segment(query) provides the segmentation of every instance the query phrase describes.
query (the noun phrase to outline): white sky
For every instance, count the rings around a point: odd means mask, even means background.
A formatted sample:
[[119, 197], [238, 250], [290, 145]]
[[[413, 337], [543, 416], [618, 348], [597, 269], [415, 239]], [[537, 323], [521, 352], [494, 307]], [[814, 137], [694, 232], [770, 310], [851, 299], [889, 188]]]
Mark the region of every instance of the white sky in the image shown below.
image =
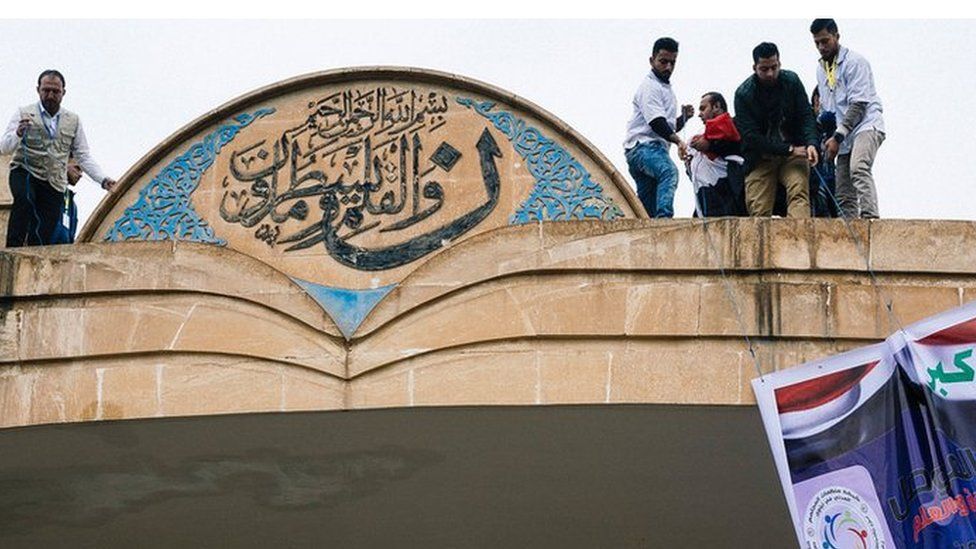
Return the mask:
[[[646, 70], [653, 39], [666, 34], [681, 42], [678, 63], [672, 82], [680, 102], [697, 105], [702, 92], [720, 90], [731, 101], [735, 89], [751, 72], [751, 48], [762, 40], [778, 43], [784, 68], [797, 72], [810, 92], [817, 55], [804, 19], [710, 20], [240, 20], [236, 21], [148, 20], [0, 21], [0, 48], [5, 54], [0, 67], [0, 117], [9, 117], [17, 106], [36, 101], [36, 76], [44, 68], [57, 68], [66, 75], [67, 93], [63, 105], [81, 115], [95, 157], [108, 173], [118, 178], [145, 153], [184, 124], [239, 95], [282, 79], [310, 72], [361, 65], [399, 65], [430, 68], [471, 77], [514, 92], [563, 119], [600, 149], [629, 181], [621, 145], [633, 93]], [[882, 217], [976, 220], [976, 107], [976, 64], [972, 52], [976, 20], [855, 20], [838, 18], [842, 43], [864, 55], [872, 63], [876, 84], [884, 105], [888, 135], [874, 167]], [[84, 221], [101, 198], [101, 190], [87, 179], [80, 184], [79, 206]], [[694, 207], [690, 183], [683, 175], [675, 201], [676, 216], [689, 216]], [[247, 3], [239, 11], [225, 10], [227, 16], [254, 17]], [[697, 119], [685, 132], [686, 139], [702, 129]]]

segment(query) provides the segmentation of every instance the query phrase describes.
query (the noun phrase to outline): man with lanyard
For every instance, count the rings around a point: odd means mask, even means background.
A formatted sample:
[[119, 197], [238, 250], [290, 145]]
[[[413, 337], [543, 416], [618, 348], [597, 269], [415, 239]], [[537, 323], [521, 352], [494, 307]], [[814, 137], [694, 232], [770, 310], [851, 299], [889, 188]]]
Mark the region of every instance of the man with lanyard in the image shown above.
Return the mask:
[[7, 233], [6, 247], [70, 243], [70, 195], [68, 189], [68, 157], [73, 155], [82, 170], [105, 189], [110, 191], [116, 186], [116, 180], [106, 176], [90, 155], [87, 139], [77, 115], [60, 107], [65, 91], [64, 75], [55, 70], [46, 70], [39, 76], [37, 90], [40, 102], [16, 109], [0, 141], [0, 154], [13, 153], [9, 181], [13, 202]]
[[679, 173], [669, 154], [670, 143], [677, 144], [680, 159], [687, 157], [687, 145], [677, 133], [694, 114], [694, 108], [690, 105], [683, 105], [681, 117], [677, 116], [677, 102], [669, 81], [676, 63], [678, 44], [675, 40], [665, 37], [657, 40], [653, 46], [650, 61], [651, 71], [642, 81], [634, 95], [632, 117], [628, 123], [624, 148], [629, 170], [636, 183], [639, 199], [650, 217], [673, 218], [673, 200], [678, 181]]
[[762, 42], [753, 49], [754, 73], [741, 84], [735, 94], [735, 124], [742, 138], [745, 163], [745, 198], [749, 214], [753, 216], [771, 216], [774, 209], [777, 188], [781, 183], [786, 191], [788, 217], [810, 218], [809, 191], [808, 183], [810, 168], [818, 163], [817, 138], [812, 108], [799, 78], [793, 71], [781, 70], [778, 49], [774, 43]]
[[816, 72], [822, 111], [834, 113], [837, 124], [835, 132], [824, 144], [825, 154], [829, 161], [836, 159], [836, 189], [842, 216], [849, 218], [877, 218], [879, 214], [876, 189], [872, 173], [873, 164], [880, 146], [885, 139], [882, 104], [876, 92], [870, 63], [860, 55], [840, 45], [838, 27], [833, 19], [815, 19], [809, 28], [821, 58]]

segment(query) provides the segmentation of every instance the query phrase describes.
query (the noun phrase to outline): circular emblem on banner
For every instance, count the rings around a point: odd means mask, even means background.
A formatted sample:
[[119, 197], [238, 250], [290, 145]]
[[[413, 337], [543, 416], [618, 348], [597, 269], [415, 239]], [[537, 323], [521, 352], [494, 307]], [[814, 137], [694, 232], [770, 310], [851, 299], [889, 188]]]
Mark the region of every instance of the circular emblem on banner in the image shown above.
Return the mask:
[[831, 486], [821, 490], [810, 500], [805, 513], [804, 531], [809, 549], [882, 549], [886, 547], [879, 518], [864, 499], [855, 491], [849, 488], [840, 486]]

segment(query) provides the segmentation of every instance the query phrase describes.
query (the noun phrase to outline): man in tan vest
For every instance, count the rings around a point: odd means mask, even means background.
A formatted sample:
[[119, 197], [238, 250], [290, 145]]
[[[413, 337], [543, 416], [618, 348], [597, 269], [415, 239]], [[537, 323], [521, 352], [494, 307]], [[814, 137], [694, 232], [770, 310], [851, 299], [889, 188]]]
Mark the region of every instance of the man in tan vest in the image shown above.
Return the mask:
[[39, 75], [37, 90], [40, 102], [16, 109], [0, 141], [0, 154], [13, 153], [9, 181], [13, 203], [8, 225], [6, 247], [71, 243], [70, 232], [68, 162], [72, 155], [84, 173], [110, 191], [115, 187], [117, 181], [105, 175], [90, 154], [87, 139], [77, 115], [60, 107], [65, 91], [64, 75], [55, 70], [46, 70]]

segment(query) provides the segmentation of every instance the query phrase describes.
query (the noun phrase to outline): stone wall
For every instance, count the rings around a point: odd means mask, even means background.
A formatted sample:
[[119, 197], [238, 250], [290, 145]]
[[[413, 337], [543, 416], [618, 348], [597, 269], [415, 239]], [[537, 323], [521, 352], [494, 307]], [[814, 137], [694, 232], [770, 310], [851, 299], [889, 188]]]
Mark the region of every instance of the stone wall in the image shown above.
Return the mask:
[[3, 307], [0, 353], [0, 424], [7, 426], [69, 421], [261, 411], [321, 410], [450, 405], [668, 403], [749, 405], [754, 401], [748, 383], [757, 373], [743, 335], [752, 337], [761, 370], [767, 372], [876, 342], [901, 325], [976, 299], [976, 223], [882, 220], [854, 223], [877, 277], [875, 285], [845, 225], [839, 220], [724, 219], [703, 224], [693, 220], [541, 223], [497, 228], [453, 246], [417, 268], [379, 301], [352, 336], [346, 339], [336, 322], [302, 286], [270, 265], [228, 248], [183, 242], [139, 242], [22, 249], [0, 255]]

